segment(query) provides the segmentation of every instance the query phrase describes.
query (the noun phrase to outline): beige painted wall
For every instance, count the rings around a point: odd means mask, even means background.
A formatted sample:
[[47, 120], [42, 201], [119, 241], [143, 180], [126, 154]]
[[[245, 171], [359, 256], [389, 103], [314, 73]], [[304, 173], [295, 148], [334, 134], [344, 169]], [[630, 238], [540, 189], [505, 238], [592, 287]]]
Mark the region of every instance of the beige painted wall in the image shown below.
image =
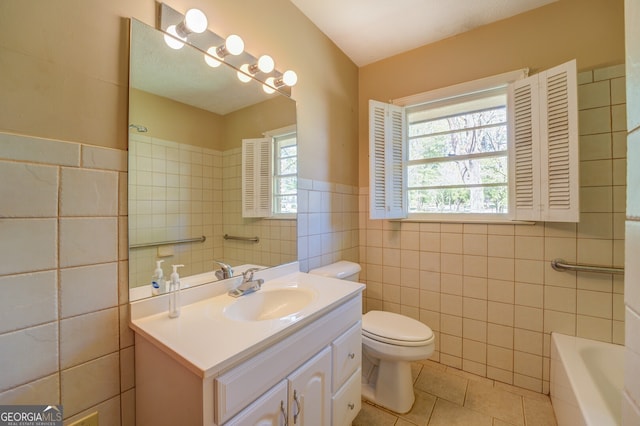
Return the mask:
[[263, 137], [264, 132], [296, 124], [296, 105], [287, 98], [282, 96], [275, 98], [260, 103], [228, 114], [224, 116], [225, 128], [225, 138], [223, 150], [242, 147], [242, 139], [251, 138], [259, 138]]
[[224, 117], [216, 114], [140, 90], [132, 89], [129, 96], [131, 101], [130, 122], [147, 127], [148, 132], [141, 134], [145, 136], [154, 137], [210, 149], [222, 150], [224, 141]]
[[360, 68], [359, 91], [359, 123], [360, 157], [359, 170], [360, 187], [368, 186], [368, 99], [386, 101], [496, 74], [526, 67], [533, 73], [576, 58], [579, 71], [624, 63], [624, 0], [560, 0], [547, 6], [428, 45], [410, 51]]
[[296, 124], [296, 104], [288, 98], [281, 96], [222, 116], [150, 93], [133, 89], [130, 93], [130, 122], [148, 127], [148, 132], [141, 134], [143, 135], [221, 151], [241, 147], [242, 138], [261, 138], [264, 132]]
[[[0, 1], [0, 67], [2, 71], [0, 82], [0, 131], [71, 141], [126, 150], [127, 137], [128, 57], [128, 17], [134, 17], [149, 25], [155, 24], [156, 2], [152, 0], [90, 0], [86, 1], [60, 0], [45, 2], [37, 0]], [[292, 96], [298, 101], [298, 113], [301, 177], [354, 185], [357, 181], [357, 92], [358, 68], [288, 0], [175, 0], [167, 4], [181, 12], [190, 7], [199, 7], [208, 15], [210, 28], [222, 35], [237, 33], [244, 38], [247, 50], [255, 54], [268, 52], [275, 58], [277, 69], [295, 69], [300, 79]]]

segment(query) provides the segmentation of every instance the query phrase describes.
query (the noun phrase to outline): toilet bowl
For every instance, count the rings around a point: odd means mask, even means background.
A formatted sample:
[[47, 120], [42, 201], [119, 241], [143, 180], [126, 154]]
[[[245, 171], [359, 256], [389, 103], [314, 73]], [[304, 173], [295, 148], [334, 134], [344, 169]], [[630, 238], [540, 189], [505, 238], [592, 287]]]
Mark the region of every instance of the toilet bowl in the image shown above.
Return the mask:
[[[423, 323], [400, 314], [373, 310], [362, 316], [362, 349], [363, 355], [362, 376], [362, 397], [397, 413], [405, 413], [410, 410], [415, 400], [410, 362], [429, 358], [434, 350], [435, 337], [431, 329]], [[313, 274], [355, 281], [359, 279], [360, 266], [352, 262], [341, 261], [309, 272]]]

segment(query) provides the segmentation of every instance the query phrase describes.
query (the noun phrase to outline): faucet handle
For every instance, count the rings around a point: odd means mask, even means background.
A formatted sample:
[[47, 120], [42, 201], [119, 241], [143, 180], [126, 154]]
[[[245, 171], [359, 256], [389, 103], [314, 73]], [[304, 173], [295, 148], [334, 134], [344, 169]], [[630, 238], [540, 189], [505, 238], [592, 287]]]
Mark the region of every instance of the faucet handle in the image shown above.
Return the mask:
[[[218, 264], [221, 268], [222, 276], [224, 278], [229, 278], [233, 277], [233, 271], [232, 267], [228, 264], [214, 259], [214, 262]], [[217, 273], [221, 271], [216, 271], [216, 276], [220, 277]]]
[[243, 278], [245, 282], [249, 282], [253, 280], [253, 277], [254, 273], [260, 270], [260, 268], [250, 268], [243, 272], [242, 271]]

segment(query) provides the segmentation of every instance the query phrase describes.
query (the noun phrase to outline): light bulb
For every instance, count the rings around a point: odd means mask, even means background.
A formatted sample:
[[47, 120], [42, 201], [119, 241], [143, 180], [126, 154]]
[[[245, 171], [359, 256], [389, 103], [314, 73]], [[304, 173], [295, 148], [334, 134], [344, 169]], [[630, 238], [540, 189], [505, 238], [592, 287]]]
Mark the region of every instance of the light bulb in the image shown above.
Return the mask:
[[184, 23], [186, 28], [191, 32], [196, 33], [200, 33], [204, 32], [207, 28], [208, 23], [206, 15], [202, 11], [198, 9], [189, 9], [185, 15]]
[[268, 94], [272, 94], [276, 91], [273, 87], [275, 86], [275, 81], [274, 77], [268, 77], [262, 87], [264, 92]]
[[241, 37], [237, 35], [233, 34], [226, 38], [225, 47], [229, 54], [234, 55], [240, 55], [244, 50], [244, 43]]
[[213, 68], [220, 66], [221, 62], [221, 60], [215, 58], [219, 58], [216, 52], [216, 47], [211, 47], [207, 50], [207, 54], [204, 55], [204, 59], [207, 65]]
[[257, 66], [259, 70], [263, 72], [264, 73], [269, 73], [273, 71], [275, 67], [275, 64], [273, 59], [268, 55], [262, 55], [258, 60]]
[[294, 86], [297, 82], [297, 75], [294, 71], [290, 70], [286, 70], [288, 71], [285, 71], [282, 77], [282, 81], [288, 86]]
[[246, 74], [249, 74], [249, 66], [248, 64], [244, 64], [240, 66], [240, 71], [237, 71], [237, 76], [240, 81], [244, 83], [248, 83], [252, 80], [250, 76]]
[[[164, 35], [165, 42], [170, 48], [175, 49], [181, 49], [184, 45], [183, 41], [186, 41], [186, 37], [180, 37], [177, 32], [175, 25], [172, 25], [167, 28], [166, 32], [171, 35]], [[178, 39], [182, 40], [181, 42]]]

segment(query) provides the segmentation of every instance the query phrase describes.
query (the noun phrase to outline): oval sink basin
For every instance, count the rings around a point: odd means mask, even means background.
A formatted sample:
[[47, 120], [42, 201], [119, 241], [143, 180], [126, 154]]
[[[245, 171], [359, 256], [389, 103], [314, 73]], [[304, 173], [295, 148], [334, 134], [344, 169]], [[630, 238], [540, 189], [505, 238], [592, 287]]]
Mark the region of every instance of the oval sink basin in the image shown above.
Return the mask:
[[266, 290], [262, 290], [240, 297], [235, 301], [224, 309], [224, 315], [233, 320], [246, 321], [258, 321], [283, 318], [299, 312], [310, 303], [314, 297], [314, 293], [309, 290], [297, 288], [281, 288], [283, 289]]

